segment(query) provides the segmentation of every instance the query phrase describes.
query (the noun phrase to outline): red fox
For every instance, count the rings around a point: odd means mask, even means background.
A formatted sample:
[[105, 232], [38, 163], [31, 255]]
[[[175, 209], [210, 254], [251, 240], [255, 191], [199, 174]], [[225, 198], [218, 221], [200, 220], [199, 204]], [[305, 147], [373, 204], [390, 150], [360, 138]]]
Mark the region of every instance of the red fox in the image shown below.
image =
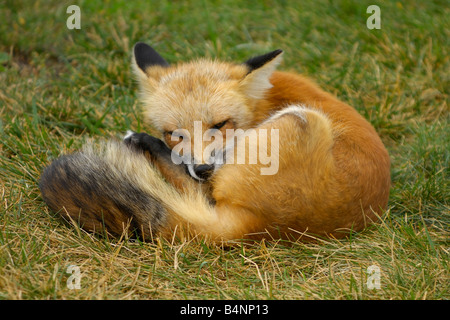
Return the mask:
[[[351, 231], [359, 231], [378, 219], [386, 208], [390, 190], [390, 162], [388, 153], [373, 127], [356, 110], [320, 88], [310, 80], [300, 75], [275, 70], [281, 61], [283, 52], [278, 50], [252, 58], [241, 64], [227, 63], [203, 59], [171, 66], [148, 44], [136, 43], [131, 65], [140, 87], [140, 99], [145, 119], [153, 130], [152, 135], [130, 132], [123, 141], [112, 140], [95, 144], [87, 144], [81, 151], [58, 158], [45, 169], [40, 178], [40, 188], [44, 200], [50, 208], [90, 232], [108, 232], [116, 236], [126, 232], [146, 240], [158, 235], [165, 237], [193, 232], [218, 241], [238, 239], [297, 239], [311, 235], [341, 238]], [[238, 150], [226, 133], [238, 130], [252, 130], [253, 137], [246, 135], [235, 140], [244, 141], [245, 157], [243, 164], [216, 161]], [[209, 145], [204, 139], [198, 143], [188, 137], [200, 133], [203, 138], [209, 129], [222, 135], [215, 135], [225, 152], [204, 152]], [[260, 158], [249, 164], [249, 151], [253, 148], [271, 155], [275, 172], [264, 174], [262, 170], [269, 165]], [[174, 151], [181, 142], [190, 148]]]

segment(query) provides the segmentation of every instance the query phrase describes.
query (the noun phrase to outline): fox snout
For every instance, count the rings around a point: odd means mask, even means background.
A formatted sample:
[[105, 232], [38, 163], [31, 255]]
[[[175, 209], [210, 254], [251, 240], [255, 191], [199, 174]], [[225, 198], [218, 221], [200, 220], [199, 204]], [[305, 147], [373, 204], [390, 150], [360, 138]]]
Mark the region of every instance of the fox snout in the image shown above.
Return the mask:
[[221, 167], [224, 162], [224, 150], [216, 147], [213, 151], [209, 148], [207, 143], [200, 149], [196, 150], [195, 147], [192, 147], [193, 153], [185, 152], [182, 157], [183, 162], [187, 167], [189, 173], [193, 178], [197, 180], [202, 181], [208, 180], [217, 169]]
[[207, 180], [209, 179], [214, 171], [215, 167], [214, 164], [195, 164], [193, 165], [188, 165], [189, 172], [191, 175], [193, 177], [200, 181]]
[[210, 157], [205, 160], [203, 157], [203, 161], [198, 161], [196, 157], [191, 157], [190, 161], [186, 162], [187, 168], [190, 175], [195, 179], [202, 181], [208, 180], [211, 177], [215, 170], [219, 168], [221, 163], [224, 163], [218, 157], [214, 157], [212, 153], [211, 153]]

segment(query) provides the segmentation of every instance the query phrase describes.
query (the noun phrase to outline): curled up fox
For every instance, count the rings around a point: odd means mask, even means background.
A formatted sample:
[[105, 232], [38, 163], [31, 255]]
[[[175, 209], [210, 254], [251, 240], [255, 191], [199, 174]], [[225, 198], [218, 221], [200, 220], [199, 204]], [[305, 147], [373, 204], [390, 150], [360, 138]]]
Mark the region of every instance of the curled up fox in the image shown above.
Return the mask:
[[143, 116], [152, 129], [152, 135], [129, 132], [122, 141], [115, 140], [88, 144], [80, 151], [56, 159], [41, 174], [40, 187], [45, 203], [54, 211], [88, 231], [119, 235], [127, 233], [149, 241], [155, 236], [181, 236], [191, 233], [203, 235], [217, 241], [239, 239], [296, 239], [310, 236], [344, 237], [350, 231], [359, 231], [380, 218], [387, 205], [390, 186], [390, 162], [388, 154], [374, 128], [351, 107], [299, 74], [275, 71], [282, 58], [282, 51], [278, 50], [235, 64], [202, 59], [170, 66], [152, 47], [138, 42], [134, 47], [132, 67], [139, 84]]

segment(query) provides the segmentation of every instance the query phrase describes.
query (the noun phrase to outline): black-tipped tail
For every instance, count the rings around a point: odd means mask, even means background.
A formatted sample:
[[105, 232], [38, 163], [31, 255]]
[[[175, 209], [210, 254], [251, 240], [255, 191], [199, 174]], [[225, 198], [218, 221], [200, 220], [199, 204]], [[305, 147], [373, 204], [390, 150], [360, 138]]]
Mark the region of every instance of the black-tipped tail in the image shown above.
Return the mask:
[[58, 158], [45, 169], [41, 176], [39, 186], [44, 200], [52, 210], [59, 213], [65, 218], [75, 222], [87, 231], [100, 233], [107, 232], [114, 235], [119, 235], [126, 231], [131, 235], [136, 234], [145, 239], [149, 239], [165, 222], [166, 212], [160, 203], [155, 199], [129, 180], [127, 176], [113, 166], [105, 158], [80, 152]]

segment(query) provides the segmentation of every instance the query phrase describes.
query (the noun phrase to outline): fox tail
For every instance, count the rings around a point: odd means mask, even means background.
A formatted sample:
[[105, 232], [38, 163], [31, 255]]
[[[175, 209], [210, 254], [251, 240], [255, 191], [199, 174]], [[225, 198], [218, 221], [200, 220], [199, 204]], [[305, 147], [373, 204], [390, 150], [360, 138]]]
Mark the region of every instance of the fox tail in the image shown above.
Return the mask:
[[113, 235], [121, 235], [125, 230], [129, 234], [135, 234], [144, 239], [150, 239], [154, 234], [169, 231], [170, 226], [176, 225], [177, 220], [184, 220], [206, 230], [215, 223], [214, 218], [214, 209], [206, 198], [200, 191], [193, 188], [182, 194], [171, 185], [165, 181], [161, 174], [144, 155], [128, 147], [122, 142], [112, 140], [97, 144], [89, 143], [79, 152], [61, 157], [52, 162], [42, 173], [39, 185], [43, 198], [52, 211], [57, 212], [66, 219], [76, 223], [82, 228], [90, 232], [102, 233], [106, 231]]

